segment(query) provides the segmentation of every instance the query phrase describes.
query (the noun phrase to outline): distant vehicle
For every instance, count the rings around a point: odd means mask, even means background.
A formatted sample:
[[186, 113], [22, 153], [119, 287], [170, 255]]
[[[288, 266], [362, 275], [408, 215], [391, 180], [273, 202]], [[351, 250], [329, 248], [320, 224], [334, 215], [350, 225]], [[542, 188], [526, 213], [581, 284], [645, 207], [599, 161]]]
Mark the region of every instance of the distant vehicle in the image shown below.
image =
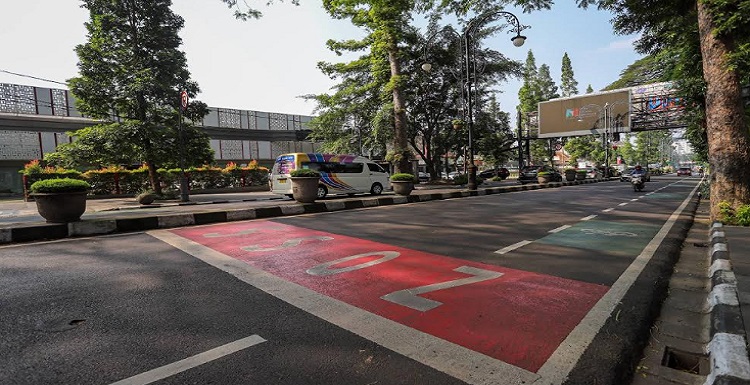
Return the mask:
[[518, 180], [520, 184], [533, 183], [538, 183], [537, 173], [542, 171], [551, 172], [551, 180], [554, 182], [560, 182], [563, 180], [563, 176], [554, 168], [550, 166], [544, 165], [538, 165], [534, 166], [527, 166], [523, 167], [519, 173]]
[[601, 176], [600, 172], [601, 171], [596, 168], [592, 167], [585, 167], [587, 168], [582, 168], [578, 170], [586, 170], [586, 178], [591, 179], [595, 179]]
[[369, 193], [373, 195], [379, 195], [386, 189], [390, 189], [389, 174], [381, 166], [365, 157], [350, 155], [314, 153], [292, 153], [279, 155], [272, 168], [269, 182], [272, 193], [289, 196], [293, 196], [290, 172], [296, 169], [311, 169], [321, 173], [317, 196], [320, 200], [329, 194], [344, 194]]
[[418, 172], [418, 178], [420, 182], [424, 182], [429, 181], [430, 177], [430, 176], [428, 173], [424, 172]]
[[682, 167], [677, 170], [677, 174], [678, 176], [682, 175], [686, 176], [690, 176], [692, 175], [692, 171], [690, 168], [686, 167]]
[[503, 179], [503, 180], [507, 178], [510, 174], [509, 170], [506, 168], [500, 168], [496, 170], [486, 170], [479, 173], [478, 176], [484, 179], [489, 179], [495, 177], [496, 175]]

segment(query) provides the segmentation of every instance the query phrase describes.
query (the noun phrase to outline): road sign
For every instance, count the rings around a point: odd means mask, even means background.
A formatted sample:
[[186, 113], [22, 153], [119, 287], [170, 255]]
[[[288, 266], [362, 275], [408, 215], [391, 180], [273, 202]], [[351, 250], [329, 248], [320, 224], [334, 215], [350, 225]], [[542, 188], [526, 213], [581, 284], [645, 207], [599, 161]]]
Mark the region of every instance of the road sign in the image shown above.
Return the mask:
[[180, 99], [181, 107], [183, 111], [187, 109], [189, 98], [188, 93], [184, 90], [180, 92]]

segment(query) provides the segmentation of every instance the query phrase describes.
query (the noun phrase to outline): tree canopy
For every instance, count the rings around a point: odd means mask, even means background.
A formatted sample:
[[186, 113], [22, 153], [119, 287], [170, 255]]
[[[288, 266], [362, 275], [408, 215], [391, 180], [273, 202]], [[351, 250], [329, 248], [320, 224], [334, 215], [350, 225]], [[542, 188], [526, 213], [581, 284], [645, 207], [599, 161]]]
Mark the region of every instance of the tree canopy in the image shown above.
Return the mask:
[[[190, 80], [185, 54], [178, 49], [182, 42], [178, 34], [184, 23], [183, 19], [170, 10], [171, 0], [83, 0], [83, 6], [89, 10], [90, 19], [85, 25], [88, 32], [87, 42], [76, 47], [80, 75], [69, 80], [69, 88], [77, 100], [77, 107], [84, 115], [103, 120], [102, 124], [70, 133], [76, 140], [72, 143], [60, 146], [56, 154], [50, 156], [51, 160], [70, 165], [105, 165], [140, 162], [147, 163], [152, 188], [160, 193], [160, 186], [156, 177], [156, 167], [161, 166], [176, 166], [179, 160], [178, 120], [179, 90], [185, 90], [192, 98], [199, 90], [197, 84]], [[185, 127], [190, 166], [210, 163], [214, 159], [206, 135], [200, 131]], [[185, 113], [189, 119], [198, 120], [207, 113], [205, 104], [193, 101]]]

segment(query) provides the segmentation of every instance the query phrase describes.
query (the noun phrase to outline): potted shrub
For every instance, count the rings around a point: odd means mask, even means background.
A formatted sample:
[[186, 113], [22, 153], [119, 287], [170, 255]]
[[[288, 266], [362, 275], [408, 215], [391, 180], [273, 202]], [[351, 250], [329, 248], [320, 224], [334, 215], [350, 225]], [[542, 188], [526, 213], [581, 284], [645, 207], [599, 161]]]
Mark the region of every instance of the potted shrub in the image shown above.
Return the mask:
[[456, 119], [452, 120], [452, 125], [455, 130], [460, 130], [464, 125], [464, 121], [460, 119]]
[[576, 170], [575, 180], [584, 180], [586, 179], [587, 171], [584, 169], [579, 169], [581, 170]]
[[36, 203], [39, 214], [49, 223], [64, 223], [78, 221], [85, 211], [86, 207], [86, 196], [91, 186], [85, 181], [76, 179], [64, 178], [55, 178], [37, 181], [30, 186], [31, 194]]
[[158, 197], [156, 193], [152, 190], [147, 190], [143, 192], [142, 192], [136, 196], [136, 200], [139, 204], [144, 205], [149, 205], [153, 203], [156, 199]]
[[390, 176], [390, 181], [393, 188], [394, 193], [401, 195], [410, 195], [414, 188], [414, 175], [407, 173], [397, 173]]
[[564, 174], [566, 181], [574, 181], [576, 178], [576, 169], [572, 168], [568, 168], [564, 170]]
[[537, 173], [537, 179], [539, 184], [542, 184], [551, 183], [552, 173], [548, 171], [541, 171]]
[[290, 178], [292, 182], [292, 195], [295, 200], [301, 203], [312, 203], [317, 199], [320, 174], [318, 171], [307, 169], [295, 169], [290, 172]]

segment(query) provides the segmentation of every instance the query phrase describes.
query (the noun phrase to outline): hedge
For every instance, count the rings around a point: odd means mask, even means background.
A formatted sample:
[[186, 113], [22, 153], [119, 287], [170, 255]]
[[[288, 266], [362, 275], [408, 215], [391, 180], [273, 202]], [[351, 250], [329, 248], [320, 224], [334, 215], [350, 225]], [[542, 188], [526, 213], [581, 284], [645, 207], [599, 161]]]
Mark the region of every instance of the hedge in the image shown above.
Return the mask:
[[[25, 165], [24, 169], [19, 171], [23, 176], [25, 194], [28, 198], [31, 184], [39, 180], [58, 178], [70, 178], [84, 180], [91, 185], [90, 195], [135, 195], [150, 188], [147, 166], [130, 170], [115, 165], [97, 170], [90, 170], [82, 173], [78, 171], [51, 167], [42, 167], [37, 159]], [[264, 185], [268, 183], [268, 169], [257, 165], [256, 161], [251, 161], [247, 167], [240, 167], [231, 162], [224, 168], [209, 166], [186, 169], [190, 190], [217, 189], [243, 187]], [[179, 191], [181, 169], [160, 169], [156, 171], [160, 182], [164, 191]]]

